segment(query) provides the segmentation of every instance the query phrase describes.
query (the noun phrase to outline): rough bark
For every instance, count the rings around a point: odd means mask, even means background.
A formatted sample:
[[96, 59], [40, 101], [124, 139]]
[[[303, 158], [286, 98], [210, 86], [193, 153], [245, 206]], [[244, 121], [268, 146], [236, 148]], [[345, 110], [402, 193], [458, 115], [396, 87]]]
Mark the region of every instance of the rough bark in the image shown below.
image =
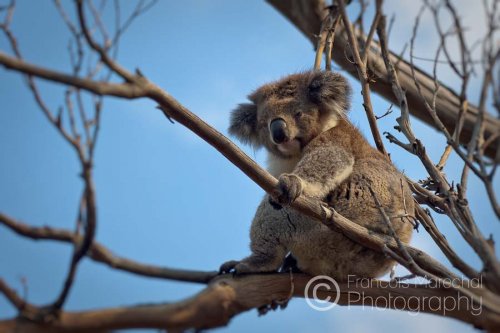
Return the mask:
[[[77, 312], [62, 312], [58, 321], [49, 325], [37, 324], [21, 319], [0, 320], [0, 331], [8, 333], [39, 333], [95, 332], [129, 328], [146, 328], [167, 329], [171, 331], [180, 331], [188, 329], [204, 329], [227, 325], [234, 316], [245, 311], [267, 305], [276, 300], [286, 300], [290, 297], [304, 297], [307, 284], [311, 277], [303, 274], [293, 275], [293, 280], [286, 274], [252, 275], [237, 277], [223, 276], [214, 280], [208, 287], [196, 295], [181, 302], [173, 304], [151, 304]], [[337, 304], [353, 306], [376, 306], [382, 308], [423, 312], [455, 318], [492, 332], [499, 329], [500, 316], [483, 309], [482, 314], [474, 315], [470, 310], [467, 297], [461, 297], [456, 290], [444, 288], [430, 288], [424, 285], [409, 284], [396, 286], [384, 281], [371, 280], [369, 285], [353, 282], [339, 283], [340, 295]], [[320, 299], [336, 299], [337, 292], [333, 286], [331, 289], [319, 288], [317, 295]], [[458, 306], [447, 311], [441, 301], [448, 298], [458, 300]]]

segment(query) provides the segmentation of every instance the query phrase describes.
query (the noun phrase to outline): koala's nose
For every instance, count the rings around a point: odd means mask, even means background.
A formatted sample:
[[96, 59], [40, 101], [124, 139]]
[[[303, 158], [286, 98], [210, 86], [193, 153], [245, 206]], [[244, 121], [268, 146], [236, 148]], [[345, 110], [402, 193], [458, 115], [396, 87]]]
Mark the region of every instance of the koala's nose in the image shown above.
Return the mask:
[[283, 118], [277, 118], [273, 120], [272, 120], [269, 126], [272, 139], [276, 144], [279, 144], [285, 142], [289, 140], [289, 135], [287, 125]]

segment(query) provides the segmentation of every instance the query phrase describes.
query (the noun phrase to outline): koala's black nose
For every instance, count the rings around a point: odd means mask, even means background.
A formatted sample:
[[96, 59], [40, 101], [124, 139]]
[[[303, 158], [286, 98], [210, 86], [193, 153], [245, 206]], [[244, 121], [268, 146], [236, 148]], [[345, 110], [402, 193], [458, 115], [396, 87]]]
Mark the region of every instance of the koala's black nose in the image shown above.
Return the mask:
[[271, 121], [270, 125], [270, 129], [272, 140], [277, 144], [279, 144], [288, 141], [289, 137], [287, 126], [285, 121], [281, 118], [278, 118]]

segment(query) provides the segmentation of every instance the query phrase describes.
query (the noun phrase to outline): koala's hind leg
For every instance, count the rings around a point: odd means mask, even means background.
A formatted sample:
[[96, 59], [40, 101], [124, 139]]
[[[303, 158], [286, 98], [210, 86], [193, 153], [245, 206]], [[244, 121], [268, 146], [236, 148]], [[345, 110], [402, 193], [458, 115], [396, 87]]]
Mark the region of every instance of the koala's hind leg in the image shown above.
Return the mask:
[[249, 256], [240, 261], [232, 260], [228, 261], [221, 265], [219, 272], [222, 273], [247, 274], [253, 273], [276, 272], [282, 265], [285, 254], [285, 250], [275, 244], [265, 244], [267, 252], [260, 251], [254, 252]]
[[286, 244], [290, 236], [288, 229], [286, 213], [284, 210], [276, 210], [270, 205], [266, 196], [258, 208], [251, 227], [251, 248], [252, 254], [240, 261], [229, 261], [223, 264], [220, 269], [221, 273], [226, 273], [233, 272], [237, 274], [269, 272], [276, 272], [281, 266], [288, 251]]

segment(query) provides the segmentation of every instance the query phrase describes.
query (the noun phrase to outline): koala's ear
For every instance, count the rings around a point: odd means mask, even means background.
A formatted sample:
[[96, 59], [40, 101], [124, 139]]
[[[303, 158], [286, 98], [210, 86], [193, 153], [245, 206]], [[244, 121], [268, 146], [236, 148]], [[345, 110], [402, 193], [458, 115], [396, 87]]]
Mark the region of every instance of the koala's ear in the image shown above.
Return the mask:
[[308, 98], [314, 103], [323, 105], [328, 108], [332, 108], [334, 112], [343, 113], [349, 111], [350, 105], [351, 87], [345, 78], [340, 74], [328, 71], [315, 71], [311, 73], [307, 89]]
[[244, 143], [252, 145], [256, 147], [259, 146], [258, 140], [257, 127], [257, 105], [253, 103], [244, 103], [239, 105], [236, 109], [231, 112], [230, 119], [229, 133], [237, 138]]

